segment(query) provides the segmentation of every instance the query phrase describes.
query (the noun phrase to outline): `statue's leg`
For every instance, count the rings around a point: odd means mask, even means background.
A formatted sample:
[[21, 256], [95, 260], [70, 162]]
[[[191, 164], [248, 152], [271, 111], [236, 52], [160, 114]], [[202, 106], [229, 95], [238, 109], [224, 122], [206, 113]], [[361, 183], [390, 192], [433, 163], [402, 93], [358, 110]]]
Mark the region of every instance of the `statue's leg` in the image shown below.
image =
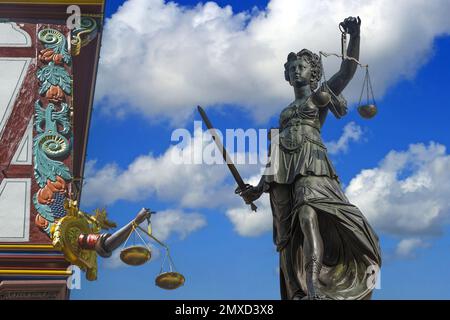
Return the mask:
[[302, 205], [298, 210], [299, 223], [304, 237], [302, 255], [303, 253], [303, 258], [306, 275], [306, 283], [308, 291], [308, 295], [309, 299], [324, 298], [319, 289], [319, 277], [322, 265], [323, 253], [323, 243], [319, 228], [319, 224], [317, 214], [311, 206], [306, 205]]

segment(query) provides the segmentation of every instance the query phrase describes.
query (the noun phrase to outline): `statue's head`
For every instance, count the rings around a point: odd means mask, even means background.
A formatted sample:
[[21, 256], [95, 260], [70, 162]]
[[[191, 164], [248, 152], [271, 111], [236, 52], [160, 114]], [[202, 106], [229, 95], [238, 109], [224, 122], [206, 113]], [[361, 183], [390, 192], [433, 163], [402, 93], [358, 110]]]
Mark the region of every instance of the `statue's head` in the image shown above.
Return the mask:
[[285, 69], [285, 79], [293, 86], [301, 86], [309, 83], [312, 90], [315, 90], [317, 87], [322, 75], [322, 70], [319, 56], [316, 54], [306, 49], [302, 49], [301, 51], [297, 53], [292, 52], [287, 56], [287, 61], [284, 65]]

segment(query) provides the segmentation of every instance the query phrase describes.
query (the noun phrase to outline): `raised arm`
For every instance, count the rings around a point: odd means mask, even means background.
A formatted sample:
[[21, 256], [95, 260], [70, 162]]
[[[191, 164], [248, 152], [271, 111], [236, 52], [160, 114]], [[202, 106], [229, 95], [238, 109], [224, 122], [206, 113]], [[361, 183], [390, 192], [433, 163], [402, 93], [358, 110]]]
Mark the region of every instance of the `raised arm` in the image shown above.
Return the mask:
[[[341, 64], [340, 70], [328, 80], [327, 85], [332, 90], [335, 95], [339, 95], [344, 89], [353, 77], [357, 69], [358, 65], [356, 62], [350, 59], [345, 59]], [[350, 39], [347, 51], [347, 57], [350, 57], [359, 60], [360, 41], [360, 31], [361, 19], [359, 18], [349, 17], [343, 21], [342, 26], [346, 32], [350, 34]]]

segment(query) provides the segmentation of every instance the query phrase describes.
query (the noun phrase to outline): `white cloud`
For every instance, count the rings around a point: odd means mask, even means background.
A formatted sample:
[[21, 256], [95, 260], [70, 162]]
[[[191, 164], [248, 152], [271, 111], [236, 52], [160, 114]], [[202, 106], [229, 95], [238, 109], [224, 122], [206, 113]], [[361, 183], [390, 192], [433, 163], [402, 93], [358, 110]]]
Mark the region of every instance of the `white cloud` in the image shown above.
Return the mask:
[[226, 214], [234, 226], [234, 230], [240, 235], [246, 237], [251, 237], [258, 236], [262, 234], [272, 230], [272, 216], [268, 195], [263, 195], [259, 201], [257, 205], [258, 207], [257, 212], [252, 212], [248, 205], [244, 205], [227, 210]]
[[120, 258], [120, 250], [116, 250], [112, 253], [111, 257], [107, 258], [104, 260], [102, 262], [105, 267], [109, 269], [116, 269], [127, 265], [123, 263]]
[[179, 238], [183, 240], [190, 234], [206, 226], [206, 221], [203, 215], [196, 213], [185, 213], [180, 210], [166, 210], [156, 213], [152, 218], [152, 223], [153, 235], [161, 241], [165, 241], [173, 234], [177, 234]]
[[337, 154], [343, 152], [347, 152], [348, 150], [349, 144], [351, 141], [356, 142], [360, 140], [362, 136], [362, 131], [361, 127], [354, 122], [350, 122], [343, 128], [343, 133], [339, 139], [336, 141], [325, 142], [329, 154]]
[[[215, 199], [217, 194], [223, 189], [221, 185], [227, 173], [223, 165], [208, 166], [203, 164], [176, 164], [173, 160], [183, 150], [177, 146], [173, 145], [162, 155], [155, 157], [150, 154], [137, 157], [124, 171], [115, 164], [108, 164], [101, 168], [96, 169], [90, 162], [86, 174], [86, 184], [83, 191], [83, 204], [88, 205], [99, 204], [104, 205], [113, 203], [119, 200], [136, 201], [148, 198], [154, 195], [162, 200], [175, 201], [184, 207], [194, 207], [211, 206], [220, 202], [221, 198]], [[193, 140], [191, 145], [187, 146], [187, 154], [191, 155], [195, 153]], [[108, 188], [104, 186], [113, 186]]]
[[417, 255], [415, 255], [415, 251], [420, 248], [425, 248], [430, 247], [428, 243], [419, 238], [408, 238], [400, 241], [397, 246], [395, 253], [397, 258], [413, 258]]
[[113, 251], [112, 255], [108, 258], [103, 259], [102, 261], [102, 265], [106, 268], [111, 269], [115, 269], [126, 266], [126, 264], [121, 261], [120, 256], [120, 249], [116, 249], [118, 250]]
[[[283, 64], [288, 53], [305, 47], [315, 51], [340, 52], [340, 36], [337, 26], [342, 19], [351, 15], [359, 15], [362, 19], [361, 61], [369, 64], [376, 95], [381, 96], [386, 89], [404, 77], [412, 77], [420, 66], [424, 64], [432, 53], [433, 40], [439, 35], [448, 34], [450, 30], [450, 21], [448, 17], [450, 2], [446, 0], [425, 1], [419, 0], [405, 0], [397, 1], [381, 0], [361, 1], [271, 0], [265, 10], [241, 13], [233, 13], [231, 6], [219, 7], [214, 1], [187, 8], [172, 2], [166, 3], [161, 0], [128, 0], [105, 24], [96, 96], [97, 100], [105, 99], [106, 103], [103, 109], [116, 114], [123, 115], [129, 112], [138, 112], [152, 119], [167, 118], [174, 122], [181, 122], [194, 111], [194, 107], [199, 104], [211, 107], [226, 104], [239, 104], [251, 111], [256, 119], [262, 121], [279, 112], [292, 97], [291, 89], [283, 79]], [[359, 96], [363, 75], [360, 71], [344, 94], [354, 103]], [[324, 62], [328, 78], [338, 69], [339, 59], [330, 58]]]
[[[445, 146], [432, 142], [428, 146], [421, 144], [410, 145], [407, 151], [390, 151], [377, 168], [362, 170], [357, 176], [353, 178], [346, 189], [346, 193], [352, 203], [358, 206], [378, 232], [395, 236], [405, 241], [398, 246], [399, 253], [405, 253], [408, 248], [417, 247], [417, 240], [423, 241], [423, 237], [437, 236], [441, 234], [445, 225], [450, 222], [450, 202], [449, 198], [450, 190], [450, 156], [446, 152]], [[411, 238], [417, 239], [414, 241], [406, 241]]]
[[[253, 212], [248, 205], [242, 202], [239, 206], [228, 209], [226, 214], [234, 226], [234, 230], [240, 235], [246, 237], [251, 237], [258, 236], [268, 231], [272, 230], [272, 216], [269, 198], [268, 194], [263, 194], [261, 198], [254, 203], [258, 206], [257, 212]], [[256, 175], [247, 180], [251, 185], [257, 185], [261, 176], [262, 175]]]

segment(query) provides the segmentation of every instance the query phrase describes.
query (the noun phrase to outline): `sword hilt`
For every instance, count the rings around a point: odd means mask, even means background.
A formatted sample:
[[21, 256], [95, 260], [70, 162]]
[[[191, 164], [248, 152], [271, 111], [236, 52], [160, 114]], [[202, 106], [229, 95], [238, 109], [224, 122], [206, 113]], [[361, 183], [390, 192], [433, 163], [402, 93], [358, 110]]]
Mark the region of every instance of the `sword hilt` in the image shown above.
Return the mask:
[[[250, 184], [246, 184], [243, 186], [239, 186], [235, 189], [235, 193], [242, 197], [242, 193], [247, 190], [251, 188], [252, 186]], [[257, 211], [257, 207], [253, 202], [245, 203], [249, 205], [250, 205], [252, 211], [256, 212]]]

